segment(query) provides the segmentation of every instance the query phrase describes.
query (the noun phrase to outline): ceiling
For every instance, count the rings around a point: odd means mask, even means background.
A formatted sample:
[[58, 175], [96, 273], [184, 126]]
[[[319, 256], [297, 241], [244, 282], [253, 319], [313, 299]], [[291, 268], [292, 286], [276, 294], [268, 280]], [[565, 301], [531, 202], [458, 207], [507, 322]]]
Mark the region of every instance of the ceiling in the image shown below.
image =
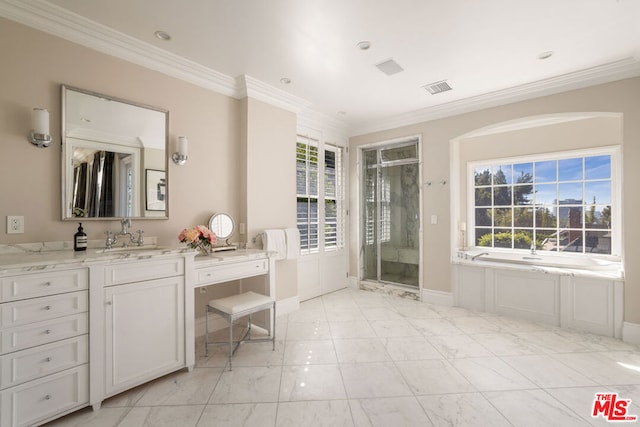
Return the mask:
[[[640, 0], [377, 0], [108, 0], [48, 0], [54, 5], [234, 79], [244, 75], [304, 101], [307, 108], [345, 124], [351, 135], [424, 117], [452, 114], [640, 74]], [[404, 70], [392, 75], [385, 75], [374, 65], [391, 58]], [[425, 85], [445, 80], [453, 89], [433, 96], [424, 89]], [[171, 41], [162, 41], [153, 35], [158, 29], [171, 35]], [[356, 46], [360, 41], [370, 41], [370, 49], [362, 50]], [[554, 52], [548, 59], [538, 59], [543, 52]], [[283, 78], [291, 79], [291, 84], [280, 83]], [[24, 0], [34, 4], [47, 2]]]

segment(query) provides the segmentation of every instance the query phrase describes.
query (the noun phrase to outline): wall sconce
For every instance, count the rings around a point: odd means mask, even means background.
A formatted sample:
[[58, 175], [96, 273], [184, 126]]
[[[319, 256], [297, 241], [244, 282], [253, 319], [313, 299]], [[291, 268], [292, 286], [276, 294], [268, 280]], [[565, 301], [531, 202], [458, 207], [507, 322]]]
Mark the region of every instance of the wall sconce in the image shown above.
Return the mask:
[[188, 147], [188, 142], [187, 138], [183, 136], [178, 136], [178, 152], [173, 153], [172, 156], [173, 161], [178, 165], [183, 165], [186, 163], [188, 156], [187, 157]]
[[52, 141], [52, 137], [49, 133], [49, 113], [46, 109], [38, 108], [34, 108], [32, 115], [32, 124], [33, 128], [30, 133], [29, 137], [29, 141], [33, 144], [41, 148], [48, 147]]

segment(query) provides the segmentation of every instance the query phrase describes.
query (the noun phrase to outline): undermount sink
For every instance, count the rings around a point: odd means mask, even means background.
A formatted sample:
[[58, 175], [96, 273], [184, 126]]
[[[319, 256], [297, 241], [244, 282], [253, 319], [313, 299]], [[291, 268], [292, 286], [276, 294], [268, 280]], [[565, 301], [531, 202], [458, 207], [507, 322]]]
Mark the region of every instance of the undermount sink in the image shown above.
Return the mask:
[[143, 246], [136, 246], [120, 247], [108, 248], [100, 249], [96, 250], [96, 253], [119, 253], [136, 252], [148, 250], [152, 250], [163, 249], [156, 245], [145, 245]]

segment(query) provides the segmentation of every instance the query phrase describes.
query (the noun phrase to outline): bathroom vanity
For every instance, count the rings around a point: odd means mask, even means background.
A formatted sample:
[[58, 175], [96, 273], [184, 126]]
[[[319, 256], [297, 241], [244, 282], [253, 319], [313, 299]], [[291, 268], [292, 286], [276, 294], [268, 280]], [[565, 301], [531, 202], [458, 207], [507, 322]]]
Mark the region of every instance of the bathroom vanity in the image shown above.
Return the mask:
[[[0, 255], [0, 427], [37, 425], [90, 405], [97, 411], [104, 399], [174, 371], [194, 367], [194, 289], [198, 287], [239, 279], [241, 287], [264, 293], [274, 293], [273, 260], [266, 252], [255, 250], [231, 251], [206, 257], [198, 256], [190, 249], [131, 249], [121, 251], [89, 250], [85, 253], [75, 253], [71, 250], [42, 250]], [[267, 318], [265, 327], [269, 330], [273, 319]]]

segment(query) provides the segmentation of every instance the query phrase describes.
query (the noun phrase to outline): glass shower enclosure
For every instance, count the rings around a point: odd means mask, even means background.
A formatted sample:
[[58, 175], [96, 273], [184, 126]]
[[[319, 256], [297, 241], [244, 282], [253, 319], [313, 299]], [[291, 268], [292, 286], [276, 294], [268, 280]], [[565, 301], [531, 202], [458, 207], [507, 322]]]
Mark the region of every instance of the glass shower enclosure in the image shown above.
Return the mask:
[[418, 288], [420, 269], [420, 220], [421, 216], [420, 189], [420, 168], [418, 139], [409, 141], [362, 149], [361, 198], [361, 230], [360, 255], [361, 279], [370, 282], [386, 283]]

